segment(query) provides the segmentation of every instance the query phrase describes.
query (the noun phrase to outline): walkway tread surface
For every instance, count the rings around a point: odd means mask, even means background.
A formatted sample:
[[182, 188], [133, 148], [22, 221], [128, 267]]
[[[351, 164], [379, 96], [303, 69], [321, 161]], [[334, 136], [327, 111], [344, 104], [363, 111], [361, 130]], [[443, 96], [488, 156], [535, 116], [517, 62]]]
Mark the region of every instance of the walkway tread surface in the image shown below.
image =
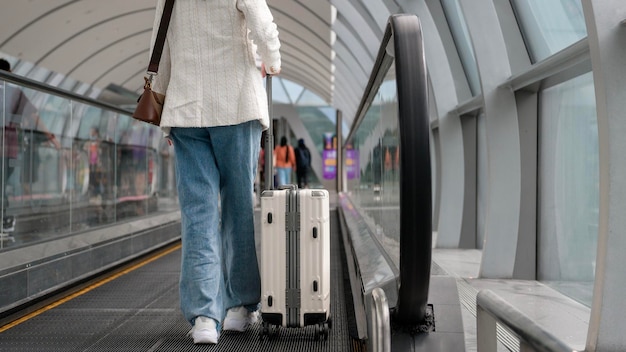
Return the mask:
[[332, 327], [327, 341], [315, 339], [315, 326], [302, 329], [279, 329], [278, 335], [265, 340], [260, 340], [261, 323], [257, 323], [244, 333], [223, 332], [217, 345], [194, 345], [190, 337], [186, 336], [190, 327], [179, 311], [178, 281], [180, 270], [180, 250], [175, 251], [30, 319], [0, 334], [0, 351], [16, 351], [321, 351], [353, 351], [357, 345], [349, 335], [348, 316], [344, 294], [343, 259], [339, 242], [340, 236], [336, 210], [331, 212], [331, 305]]

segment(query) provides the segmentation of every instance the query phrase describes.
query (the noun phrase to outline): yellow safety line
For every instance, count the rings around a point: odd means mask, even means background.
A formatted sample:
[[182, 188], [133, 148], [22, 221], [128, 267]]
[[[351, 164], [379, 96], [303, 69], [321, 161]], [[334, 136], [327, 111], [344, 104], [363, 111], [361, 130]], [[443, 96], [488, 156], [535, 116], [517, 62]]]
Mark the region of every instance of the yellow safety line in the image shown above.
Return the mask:
[[162, 257], [172, 252], [181, 248], [181, 244], [177, 244], [177, 245], [169, 249], [132, 266], [122, 271], [112, 275], [106, 278], [80, 290], [74, 293], [64, 297], [50, 304], [39, 309], [20, 318], [1, 327], [0, 328], [0, 333], [1, 333], [28, 320], [37, 316], [60, 305], [84, 294], [90, 291], [122, 276]]

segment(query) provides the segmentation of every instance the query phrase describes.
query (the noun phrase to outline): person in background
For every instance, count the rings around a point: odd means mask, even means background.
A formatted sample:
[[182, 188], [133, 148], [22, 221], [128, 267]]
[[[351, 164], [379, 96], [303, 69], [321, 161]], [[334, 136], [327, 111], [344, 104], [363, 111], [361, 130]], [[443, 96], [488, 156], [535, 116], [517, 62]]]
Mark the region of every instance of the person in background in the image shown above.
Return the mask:
[[[20, 90], [3, 82], [0, 85], [0, 110], [8, 112], [3, 117], [3, 130], [0, 135], [0, 141], [2, 149], [2, 177], [2, 213], [3, 221], [1, 233], [9, 233], [14, 231], [15, 223], [15, 217], [7, 214], [9, 205], [8, 188], [8, 181], [14, 171], [17, 161], [19, 149], [18, 132], [20, 127], [22, 112], [26, 106], [33, 107], [25, 96], [22, 98], [23, 92]], [[9, 72], [11, 71], [10, 63], [4, 59], [0, 59], [0, 69]], [[5, 97], [9, 98], [5, 102]]]
[[308, 188], [308, 174], [310, 170], [311, 166], [311, 154], [309, 149], [305, 144], [304, 139], [299, 139], [297, 148], [295, 149], [296, 161], [296, 173], [298, 188]]
[[[3, 132], [0, 142], [2, 149], [2, 160], [3, 174], [2, 185], [3, 201], [2, 205], [3, 223], [3, 232], [14, 232], [16, 221], [15, 217], [7, 214], [9, 203], [7, 188], [8, 180], [13, 173], [18, 161], [18, 155], [20, 151], [19, 134], [23, 135], [24, 144], [26, 148], [23, 152], [22, 173], [22, 186], [26, 194], [31, 195], [31, 184], [38, 180], [39, 155], [37, 149], [40, 143], [49, 142], [58, 150], [60, 145], [54, 134], [49, 131], [40, 119], [37, 109], [20, 88], [12, 84], [0, 82], [0, 108], [5, 112], [3, 121], [0, 121], [3, 125]], [[5, 59], [0, 59], [0, 70], [11, 72], [11, 64]]]
[[296, 172], [296, 165], [295, 152], [293, 147], [287, 143], [287, 139], [285, 136], [281, 136], [280, 145], [275, 147], [274, 152], [275, 163], [275, 167], [277, 174], [277, 187], [291, 183], [291, 174], [292, 170]]
[[97, 127], [91, 127], [89, 137], [89, 141], [86, 142], [85, 147], [88, 154], [89, 164], [89, 194], [91, 203], [100, 203], [103, 191], [102, 178], [101, 151], [100, 145], [101, 141], [100, 135]]
[[[190, 334], [195, 344], [217, 344], [221, 330], [245, 331], [250, 324], [257, 321], [261, 295], [259, 271], [255, 244], [252, 196], [258, 161], [261, 134], [269, 125], [267, 98], [262, 78], [265, 73], [276, 75], [281, 71], [280, 44], [277, 28], [265, 0], [186, 0], [175, 1], [157, 76], [152, 85], [152, 90], [166, 95], [160, 126], [175, 149], [175, 165], [182, 226], [182, 257], [179, 292], [182, 313], [192, 326]], [[157, 0], [151, 46], [155, 39], [166, 0]], [[263, 64], [259, 73], [255, 59], [257, 52]]]

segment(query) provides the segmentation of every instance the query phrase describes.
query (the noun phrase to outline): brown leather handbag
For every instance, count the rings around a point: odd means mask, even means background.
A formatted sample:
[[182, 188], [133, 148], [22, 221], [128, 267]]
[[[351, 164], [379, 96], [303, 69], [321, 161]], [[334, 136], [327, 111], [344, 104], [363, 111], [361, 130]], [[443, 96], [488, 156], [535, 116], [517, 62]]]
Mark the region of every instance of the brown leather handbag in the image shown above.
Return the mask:
[[138, 99], [138, 103], [132, 116], [136, 119], [145, 122], [158, 126], [160, 125], [161, 115], [165, 99], [165, 95], [151, 91], [151, 87], [152, 75], [149, 77], [144, 77], [145, 80], [144, 91]]
[[138, 103], [132, 116], [136, 119], [145, 122], [158, 126], [160, 125], [161, 118], [161, 114], [165, 100], [165, 95], [158, 93], [152, 91], [151, 86], [154, 75], [158, 73], [158, 68], [164, 45], [166, 35], [169, 24], [174, 2], [174, 0], [166, 0], [157, 35], [147, 72], [148, 76], [144, 78], [145, 82], [144, 87], [144, 91], [138, 99]]

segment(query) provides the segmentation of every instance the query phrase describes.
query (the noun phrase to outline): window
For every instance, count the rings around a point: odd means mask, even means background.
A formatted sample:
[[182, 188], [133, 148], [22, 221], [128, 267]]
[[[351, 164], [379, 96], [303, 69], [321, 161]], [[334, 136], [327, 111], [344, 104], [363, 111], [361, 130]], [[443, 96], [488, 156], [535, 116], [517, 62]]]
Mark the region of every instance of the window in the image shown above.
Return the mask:
[[523, 36], [533, 62], [538, 62], [587, 36], [581, 1], [577, 0], [511, 0], [517, 19], [520, 24]]
[[591, 305], [592, 290], [595, 270], [599, 206], [599, 165], [598, 132], [593, 79], [591, 72], [549, 88], [540, 93], [539, 139], [538, 202], [538, 279], [541, 280], [587, 305]]
[[458, 52], [473, 96], [478, 96], [481, 92], [480, 83], [476, 61], [474, 53], [466, 23], [459, 5], [458, 0], [442, 0], [441, 4], [443, 8]]

